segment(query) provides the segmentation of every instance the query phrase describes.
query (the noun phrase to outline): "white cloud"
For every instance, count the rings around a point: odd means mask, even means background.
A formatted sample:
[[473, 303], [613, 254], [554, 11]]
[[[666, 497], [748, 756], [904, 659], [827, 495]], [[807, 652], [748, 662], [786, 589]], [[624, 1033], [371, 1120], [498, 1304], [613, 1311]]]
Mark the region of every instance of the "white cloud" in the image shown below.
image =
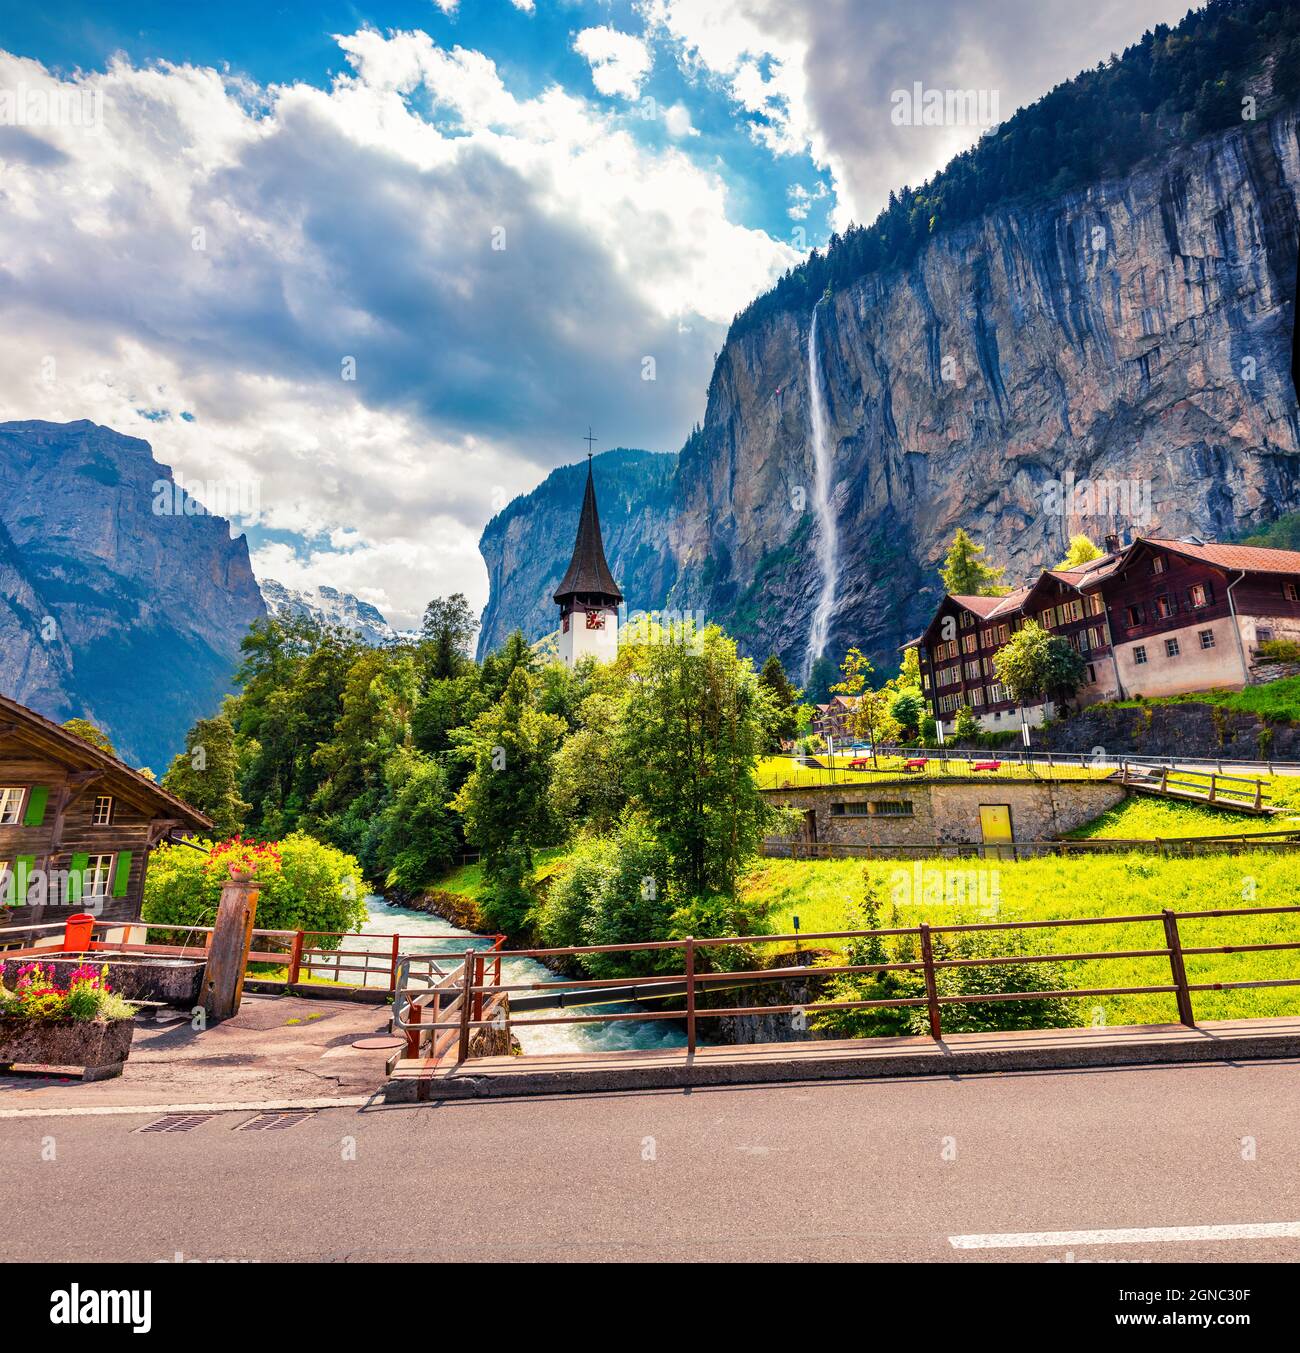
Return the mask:
[[574, 40], [574, 49], [589, 61], [594, 87], [604, 95], [634, 99], [639, 96], [642, 84], [651, 69], [653, 59], [647, 44], [639, 38], [607, 26], [585, 28]]
[[459, 0], [432, 0], [433, 5], [444, 14], [450, 16], [455, 15], [458, 9]]
[[529, 14], [535, 13], [535, 0], [511, 0], [512, 5], [519, 11]]
[[667, 108], [664, 114], [665, 128], [669, 136], [676, 141], [692, 136], [698, 136], [699, 132], [693, 125], [690, 111], [683, 102], [677, 102]]
[[[727, 219], [725, 183], [674, 149], [647, 150], [608, 114], [554, 86], [519, 99], [481, 53], [439, 47], [423, 32], [384, 36], [366, 29], [339, 40], [352, 69], [327, 91], [304, 85], [259, 88], [190, 66], [135, 67], [122, 58], [76, 82], [103, 95], [103, 127], [0, 127], [0, 418], [92, 419], [145, 439], [189, 480], [256, 482], [265, 526], [304, 537], [306, 556], [265, 545], [257, 557], [286, 585], [330, 583], [372, 600], [398, 625], [415, 623], [430, 595], [463, 589], [479, 605], [487, 592], [475, 541], [487, 517], [559, 464], [577, 459], [588, 420], [605, 443], [673, 450], [702, 413], [712, 358], [729, 317], [795, 259], [792, 251]], [[0, 87], [59, 85], [38, 63], [0, 53]], [[657, 380], [643, 381], [643, 357], [654, 356]], [[355, 358], [356, 380], [342, 380], [344, 357]]]
[[793, 184], [787, 190], [787, 198], [790, 204], [786, 212], [790, 218], [796, 220], [803, 220], [808, 217], [813, 202], [827, 198], [829, 191], [825, 183], [818, 182], [811, 191], [800, 184]]
[[674, 45], [682, 68], [721, 87], [748, 118], [752, 136], [775, 153], [806, 153], [831, 177], [834, 227], [872, 220], [894, 187], [919, 184], [977, 139], [979, 127], [896, 127], [890, 121], [890, 94], [919, 80], [928, 88], [997, 90], [1003, 118], [1057, 84], [1138, 40], [1144, 27], [1180, 20], [1188, 0], [1011, 0], [974, 6], [966, 0], [861, 4], [861, 0], [817, 0], [816, 4], [793, 5], [784, 0], [637, 0], [649, 33]]

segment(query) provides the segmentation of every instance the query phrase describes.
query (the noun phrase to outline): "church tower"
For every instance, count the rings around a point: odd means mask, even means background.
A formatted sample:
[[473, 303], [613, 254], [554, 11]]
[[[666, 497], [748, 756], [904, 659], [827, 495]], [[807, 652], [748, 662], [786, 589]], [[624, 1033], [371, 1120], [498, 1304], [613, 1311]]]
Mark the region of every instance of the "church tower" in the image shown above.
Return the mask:
[[562, 661], [571, 668], [580, 658], [591, 656], [602, 662], [612, 661], [617, 655], [618, 609], [623, 597], [611, 574], [604, 552], [595, 493], [590, 452], [588, 474], [573, 554], [567, 570], [553, 598], [560, 609], [559, 655]]

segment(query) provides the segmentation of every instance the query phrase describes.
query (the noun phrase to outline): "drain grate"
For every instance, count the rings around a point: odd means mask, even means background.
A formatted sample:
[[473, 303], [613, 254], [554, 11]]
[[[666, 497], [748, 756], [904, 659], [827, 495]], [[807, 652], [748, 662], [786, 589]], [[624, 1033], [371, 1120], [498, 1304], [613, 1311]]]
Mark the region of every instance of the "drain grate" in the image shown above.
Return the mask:
[[169, 1133], [190, 1131], [215, 1117], [215, 1113], [176, 1113], [165, 1115], [136, 1130], [143, 1133], [154, 1132], [164, 1132]]
[[277, 1112], [264, 1112], [237, 1126], [235, 1131], [270, 1131], [290, 1128], [315, 1116], [312, 1111], [281, 1111]]

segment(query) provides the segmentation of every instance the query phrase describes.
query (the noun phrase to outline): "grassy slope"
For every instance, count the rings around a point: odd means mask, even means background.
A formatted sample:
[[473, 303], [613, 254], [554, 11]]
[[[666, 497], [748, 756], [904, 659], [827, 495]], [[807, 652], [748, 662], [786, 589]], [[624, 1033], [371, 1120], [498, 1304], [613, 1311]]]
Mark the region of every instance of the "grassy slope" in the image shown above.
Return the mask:
[[1106, 707], [1137, 708], [1154, 705], [1193, 704], [1217, 705], [1229, 711], [1252, 714], [1265, 721], [1280, 722], [1300, 722], [1300, 676], [1285, 678], [1236, 691], [1217, 689], [1160, 697], [1148, 697], [1141, 701], [1131, 700], [1108, 702]]
[[1294, 824], [1290, 819], [1278, 820], [1147, 797], [1132, 796], [1068, 835], [1074, 838], [1140, 840], [1255, 833], [1275, 831]]
[[[899, 905], [898, 924], [934, 923], [1146, 914], [1169, 908], [1180, 911], [1296, 904], [1295, 862], [1290, 855], [1212, 855], [1190, 860], [1165, 860], [1133, 852], [1120, 855], [1007, 862], [929, 862], [926, 868], [949, 871], [968, 897], [997, 895], [996, 916], [980, 914], [977, 906], [938, 902]], [[883, 904], [882, 922], [889, 925], [891, 898], [911, 896], [912, 866], [890, 861], [809, 861], [763, 860], [751, 870], [744, 884], [747, 893], [769, 898], [768, 919], [774, 933], [790, 933], [795, 913], [804, 933], [845, 928], [847, 901], [863, 896], [865, 874]], [[1031, 946], [1041, 952], [1128, 950], [1164, 947], [1160, 922], [1035, 931]], [[1184, 946], [1300, 941], [1298, 916], [1282, 915], [1181, 922]], [[1259, 954], [1188, 956], [1187, 964], [1190, 981], [1260, 980], [1300, 975], [1297, 951]], [[1240, 1018], [1300, 1013], [1300, 987], [1194, 994], [1194, 1009], [1202, 1019]], [[1072, 966], [1071, 983], [1080, 987], [1154, 985], [1170, 980], [1166, 959], [1089, 960]], [[1098, 1006], [1109, 1025], [1174, 1021], [1171, 995], [1087, 998], [1087, 1019]]]

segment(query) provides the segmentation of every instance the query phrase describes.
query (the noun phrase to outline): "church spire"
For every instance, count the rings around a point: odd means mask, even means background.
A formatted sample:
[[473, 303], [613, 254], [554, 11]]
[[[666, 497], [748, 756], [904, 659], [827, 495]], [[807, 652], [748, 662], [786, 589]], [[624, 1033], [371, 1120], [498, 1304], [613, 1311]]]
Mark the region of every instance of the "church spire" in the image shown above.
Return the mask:
[[604, 551], [596, 500], [591, 456], [588, 452], [588, 473], [574, 550], [567, 570], [553, 598], [563, 608], [580, 599], [586, 602], [616, 607], [622, 602], [623, 598], [609, 568]]

